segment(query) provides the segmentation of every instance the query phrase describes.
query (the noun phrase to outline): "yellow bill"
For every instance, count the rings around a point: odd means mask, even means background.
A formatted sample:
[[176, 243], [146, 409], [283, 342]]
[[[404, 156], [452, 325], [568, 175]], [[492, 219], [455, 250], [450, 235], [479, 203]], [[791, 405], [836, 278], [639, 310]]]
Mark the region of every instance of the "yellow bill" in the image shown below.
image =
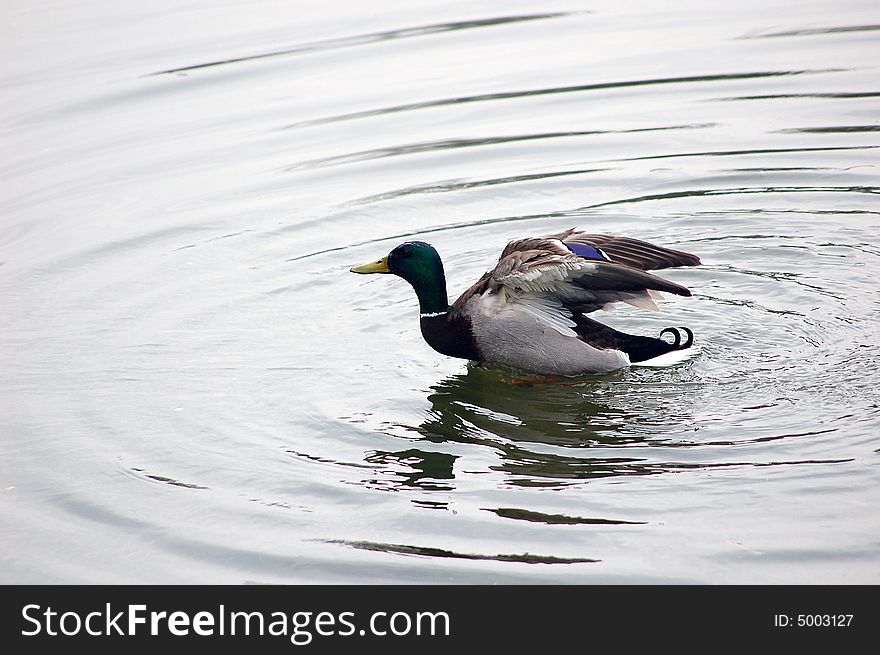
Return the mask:
[[379, 273], [390, 273], [388, 266], [388, 259], [387, 256], [377, 261], [353, 267], [349, 270], [354, 273], [364, 274]]

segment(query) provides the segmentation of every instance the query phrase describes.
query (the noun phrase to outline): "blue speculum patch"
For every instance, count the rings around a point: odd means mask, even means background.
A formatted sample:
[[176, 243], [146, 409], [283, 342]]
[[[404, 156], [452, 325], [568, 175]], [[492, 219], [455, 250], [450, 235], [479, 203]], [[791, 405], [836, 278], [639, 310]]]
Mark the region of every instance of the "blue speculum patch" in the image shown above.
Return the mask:
[[604, 252], [597, 248], [585, 244], [575, 243], [567, 243], [566, 246], [574, 253], [579, 256], [587, 259], [609, 261], [610, 259]]

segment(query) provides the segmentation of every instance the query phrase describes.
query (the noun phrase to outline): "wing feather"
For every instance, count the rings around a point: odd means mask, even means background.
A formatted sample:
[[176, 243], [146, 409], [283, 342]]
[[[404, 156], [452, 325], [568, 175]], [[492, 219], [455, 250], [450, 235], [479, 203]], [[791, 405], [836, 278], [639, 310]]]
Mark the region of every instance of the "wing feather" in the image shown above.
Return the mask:
[[520, 309], [530, 314], [546, 325], [564, 336], [576, 337], [577, 333], [573, 329], [577, 325], [573, 318], [572, 312], [564, 306], [562, 302], [547, 294], [524, 293], [516, 295], [511, 301]]
[[[664, 292], [685, 296], [692, 295], [687, 288], [654, 275], [646, 271], [674, 266], [692, 266], [700, 263], [697, 256], [630, 238], [605, 235], [590, 235], [573, 228], [554, 235], [510, 241], [504, 249], [495, 268], [487, 273], [455, 302], [455, 306], [461, 308], [473, 295], [494, 294], [508, 306], [528, 313], [561, 334], [576, 337], [574, 315], [595, 311], [617, 302], [624, 302], [645, 309], [657, 309], [654, 299]], [[571, 242], [601, 249], [610, 260], [581, 257], [568, 247]]]
[[597, 234], [588, 234], [575, 228], [547, 237], [558, 239], [564, 243], [578, 243], [601, 249], [608, 255], [611, 261], [643, 270], [656, 270], [666, 268], [682, 266], [695, 266], [701, 263], [700, 258], [693, 254], [656, 245], [645, 241], [628, 237]]

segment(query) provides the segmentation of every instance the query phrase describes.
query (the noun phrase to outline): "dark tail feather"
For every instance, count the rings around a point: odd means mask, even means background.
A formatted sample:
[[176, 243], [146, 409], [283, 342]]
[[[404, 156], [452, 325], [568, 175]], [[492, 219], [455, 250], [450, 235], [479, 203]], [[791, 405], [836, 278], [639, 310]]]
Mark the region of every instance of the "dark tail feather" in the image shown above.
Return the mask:
[[689, 348], [693, 343], [693, 332], [688, 328], [684, 327], [678, 328], [671, 327], [661, 330], [660, 337], [669, 332], [675, 341], [671, 342], [659, 338], [631, 335], [614, 329], [584, 316], [578, 316], [576, 330], [580, 339], [598, 348], [619, 350], [625, 352], [633, 363], [647, 360], [672, 351]]
[[[667, 332], [673, 335], [674, 341], [672, 345], [674, 346], [673, 350], [682, 350], [690, 347], [693, 343], [693, 332], [688, 328], [683, 326], [679, 328], [670, 327], [662, 329], [659, 336], [662, 337]], [[684, 343], [681, 342], [681, 332], [678, 331], [681, 330], [685, 332], [686, 336]]]

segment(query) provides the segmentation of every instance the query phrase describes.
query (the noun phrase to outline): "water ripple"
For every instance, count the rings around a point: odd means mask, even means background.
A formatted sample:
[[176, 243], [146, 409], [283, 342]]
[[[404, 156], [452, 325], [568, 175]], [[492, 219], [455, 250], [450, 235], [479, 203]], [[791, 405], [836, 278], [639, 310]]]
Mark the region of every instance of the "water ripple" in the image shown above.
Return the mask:
[[858, 125], [854, 126], [842, 126], [820, 127], [789, 128], [778, 130], [781, 133], [849, 133], [876, 132], [880, 131], [880, 125]]
[[274, 51], [195, 64], [163, 70], [149, 74], [151, 76], [174, 74], [238, 63], [322, 51], [333, 50], [374, 43], [477, 28], [481, 28], [522, 22], [555, 18], [571, 14], [561, 12], [551, 13], [531, 14], [433, 24], [414, 27], [397, 29], [314, 42]]
[[280, 129], [291, 129], [325, 124], [436, 107], [560, 94], [649, 86], [731, 81], [839, 72], [841, 69], [804, 69], [802, 70], [788, 70], [696, 75], [594, 83], [503, 92], [498, 92], [452, 97], [347, 113], [307, 120], [289, 124]]
[[745, 36], [739, 38], [748, 39], [777, 38], [781, 37], [808, 36], [855, 32], [874, 31], [880, 30], [880, 25], [869, 24], [869, 25], [842, 26], [818, 28], [808, 28], [796, 30], [769, 32]]
[[793, 93], [781, 93], [748, 95], [705, 99], [709, 102], [724, 101], [755, 100], [759, 101], [783, 99], [855, 99], [880, 97], [880, 91], [862, 91], [858, 92], [815, 92]]
[[626, 129], [622, 130], [600, 130], [568, 131], [472, 138], [447, 139], [367, 150], [297, 163], [284, 169], [290, 171], [311, 168], [317, 168], [420, 153], [478, 147], [528, 141], [613, 134], [635, 134], [647, 132], [712, 128], [714, 124], [703, 123]]
[[347, 207], [373, 203], [418, 194], [445, 193], [484, 187], [518, 183], [560, 177], [602, 172], [609, 170], [602, 168], [593, 168], [561, 171], [550, 171], [532, 174], [514, 175], [482, 180], [446, 180], [424, 185], [419, 185], [385, 192], [355, 199], [346, 203]]
[[719, 157], [753, 155], [835, 151], [878, 149], [880, 145], [860, 145], [858, 146], [833, 146], [811, 147], [773, 148], [748, 149], [674, 153], [659, 155], [647, 155], [636, 157], [607, 160], [612, 162], [629, 161], [639, 161], [694, 157]]
[[601, 560], [586, 558], [573, 558], [539, 555], [530, 553], [489, 555], [458, 552], [432, 547], [362, 541], [336, 540], [326, 540], [326, 543], [345, 545], [355, 549], [388, 553], [406, 555], [412, 555], [436, 558], [446, 558], [472, 560], [489, 560], [503, 562], [534, 564], [562, 564], [595, 563]]
[[553, 525], [642, 525], [647, 522], [593, 518], [588, 518], [556, 514], [548, 514], [530, 510], [511, 508], [497, 508], [493, 509], [483, 508], [503, 518]]
[[589, 205], [579, 208], [580, 211], [618, 205], [658, 200], [674, 199], [703, 196], [717, 196], [751, 194], [784, 193], [851, 193], [874, 194], [880, 193], [880, 187], [855, 186], [849, 187], [826, 187], [806, 186], [802, 187], [788, 186], [768, 186], [766, 187], [742, 187], [711, 189], [695, 189], [625, 198]]

